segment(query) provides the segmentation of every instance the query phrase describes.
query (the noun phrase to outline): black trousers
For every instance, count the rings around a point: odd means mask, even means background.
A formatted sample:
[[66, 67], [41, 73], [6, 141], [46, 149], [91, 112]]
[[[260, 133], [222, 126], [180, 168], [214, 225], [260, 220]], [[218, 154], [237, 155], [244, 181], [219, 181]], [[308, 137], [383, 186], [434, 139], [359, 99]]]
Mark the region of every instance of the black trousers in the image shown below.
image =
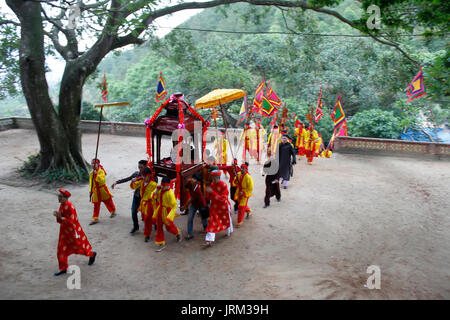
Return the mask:
[[230, 186], [230, 195], [231, 199], [234, 201], [234, 211], [237, 211], [239, 206], [239, 202], [238, 200], [234, 200], [235, 192], [236, 194], [237, 187]]
[[265, 184], [266, 184], [265, 197], [264, 199], [265, 205], [270, 205], [270, 198], [275, 195], [277, 200], [281, 199], [280, 187], [279, 183], [273, 183], [270, 181], [266, 181]]
[[133, 200], [132, 204], [131, 213], [133, 224], [134, 229], [138, 230], [139, 228], [138, 216], [137, 215], [139, 206], [141, 201], [141, 197], [133, 195]]

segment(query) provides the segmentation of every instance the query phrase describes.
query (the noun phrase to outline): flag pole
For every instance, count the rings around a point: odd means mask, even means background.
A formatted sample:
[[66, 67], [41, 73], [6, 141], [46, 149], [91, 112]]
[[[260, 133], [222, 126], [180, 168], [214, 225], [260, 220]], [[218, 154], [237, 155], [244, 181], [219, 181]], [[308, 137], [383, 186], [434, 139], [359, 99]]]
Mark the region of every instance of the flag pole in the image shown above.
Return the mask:
[[[102, 118], [103, 105], [100, 109], [100, 117], [99, 121], [98, 132], [96, 148], [95, 157], [94, 159], [97, 159], [98, 153], [99, 141], [101, 128]], [[92, 192], [93, 189], [93, 184], [94, 176], [92, 176], [90, 188]], [[92, 198], [92, 193], [90, 193], [90, 203]]]

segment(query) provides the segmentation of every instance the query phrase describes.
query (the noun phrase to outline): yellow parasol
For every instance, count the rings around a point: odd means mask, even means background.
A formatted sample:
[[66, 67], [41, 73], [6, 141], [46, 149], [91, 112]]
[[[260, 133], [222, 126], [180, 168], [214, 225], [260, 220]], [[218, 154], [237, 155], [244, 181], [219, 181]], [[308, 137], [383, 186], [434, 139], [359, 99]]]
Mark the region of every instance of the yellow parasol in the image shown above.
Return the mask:
[[216, 89], [195, 101], [195, 109], [202, 109], [209, 108], [221, 105], [237, 99], [245, 97], [245, 91], [238, 89]]
[[[222, 112], [222, 116], [225, 128], [225, 133], [227, 136], [227, 127], [223, 109], [222, 104], [230, 102], [237, 99], [243, 98], [246, 94], [243, 90], [237, 89], [216, 89], [195, 101], [195, 108], [200, 109], [213, 108], [211, 114], [211, 118], [214, 119], [215, 126], [216, 132], [216, 141], [218, 142], [217, 114], [216, 106], [220, 106]], [[230, 144], [230, 149], [234, 159], [233, 149], [232, 149]]]

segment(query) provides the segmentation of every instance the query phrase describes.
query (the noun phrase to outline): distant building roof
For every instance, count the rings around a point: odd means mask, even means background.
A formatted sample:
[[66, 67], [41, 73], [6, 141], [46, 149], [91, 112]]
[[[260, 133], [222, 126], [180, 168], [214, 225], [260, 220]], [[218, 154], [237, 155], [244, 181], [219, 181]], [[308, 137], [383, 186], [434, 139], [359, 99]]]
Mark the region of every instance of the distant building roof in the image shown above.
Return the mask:
[[[413, 129], [408, 129], [405, 133], [401, 133], [401, 140], [418, 141], [430, 142], [429, 135], [436, 141], [436, 133], [440, 143], [450, 143], [450, 130], [441, 128], [433, 129], [435, 128], [426, 127], [424, 128], [417, 129], [411, 130]], [[423, 130], [423, 132], [418, 130]]]

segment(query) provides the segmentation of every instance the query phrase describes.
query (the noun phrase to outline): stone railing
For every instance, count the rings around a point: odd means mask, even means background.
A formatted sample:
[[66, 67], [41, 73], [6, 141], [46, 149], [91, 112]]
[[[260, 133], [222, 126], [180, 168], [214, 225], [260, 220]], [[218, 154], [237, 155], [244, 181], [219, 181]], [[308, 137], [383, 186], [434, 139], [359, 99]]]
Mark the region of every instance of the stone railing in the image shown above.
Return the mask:
[[[116, 122], [102, 121], [101, 130], [102, 133], [119, 135], [138, 136], [145, 137], [146, 132], [144, 123]], [[0, 118], [0, 131], [4, 130], [17, 128], [22, 129], [34, 129], [34, 125], [31, 118], [13, 117], [11, 118]], [[98, 121], [85, 120], [81, 120], [79, 125], [83, 133], [98, 133]], [[228, 133], [229, 137], [238, 136], [239, 138], [243, 129], [234, 128], [229, 128]], [[216, 135], [215, 129], [210, 128], [208, 131], [208, 141], [212, 137]]]
[[15, 118], [0, 118], [0, 131], [17, 128], [16, 121], [15, 123]]
[[[353, 153], [377, 155], [406, 156], [411, 156], [415, 157], [422, 156], [434, 157], [440, 159], [450, 159], [450, 144], [440, 143], [385, 139], [350, 137], [338, 137], [335, 141], [335, 146], [334, 151], [338, 153]], [[102, 122], [101, 132], [103, 133], [120, 135], [139, 136], [145, 137], [145, 124], [122, 122]], [[17, 128], [24, 129], [34, 129], [33, 121], [29, 118], [12, 117], [0, 119], [0, 131]], [[83, 133], [94, 133], [98, 132], [98, 121], [82, 120], [79, 125]], [[242, 133], [242, 129], [228, 129], [228, 136], [233, 142], [233, 138], [237, 141]], [[208, 142], [216, 135], [216, 131], [213, 127], [208, 130]]]
[[421, 142], [401, 140], [351, 137], [337, 137], [335, 142], [334, 151], [340, 153], [362, 153], [374, 155], [375, 154], [383, 155], [416, 156], [430, 156], [440, 158], [446, 158], [450, 159], [450, 144], [430, 142]]

